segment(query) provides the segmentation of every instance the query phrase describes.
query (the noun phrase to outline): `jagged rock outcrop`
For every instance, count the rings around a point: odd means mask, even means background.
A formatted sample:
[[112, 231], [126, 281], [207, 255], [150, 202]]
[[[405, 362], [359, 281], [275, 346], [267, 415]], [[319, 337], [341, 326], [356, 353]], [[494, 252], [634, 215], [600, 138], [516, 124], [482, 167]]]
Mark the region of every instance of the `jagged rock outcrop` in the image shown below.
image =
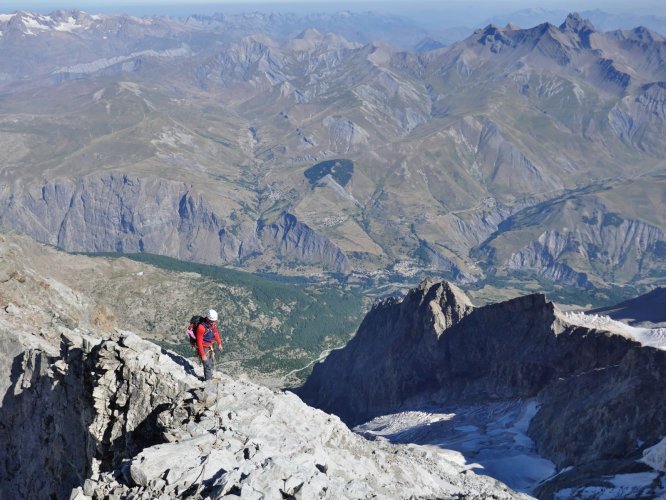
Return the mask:
[[[402, 299], [388, 299], [375, 305], [346, 347], [333, 352], [315, 368], [305, 384], [296, 391], [307, 403], [338, 415], [349, 424], [358, 424], [379, 415], [420, 408], [426, 402], [441, 405], [480, 403], [536, 398], [540, 406], [528, 429], [538, 451], [561, 468], [584, 464], [589, 477], [613, 473], [640, 458], [642, 450], [657, 443], [666, 432], [666, 422], [660, 417], [666, 398], [661, 388], [666, 382], [666, 350], [642, 345], [619, 333], [582, 326], [572, 322], [542, 295], [536, 294], [474, 309], [463, 293], [449, 284], [425, 281]], [[559, 485], [580, 480], [573, 474], [555, 478]]]
[[402, 300], [389, 298], [376, 304], [363, 321], [356, 335], [345, 348], [332, 351], [323, 364], [317, 364], [305, 385], [296, 392], [307, 402], [337, 415], [350, 424], [359, 423], [397, 408], [412, 395], [424, 390], [436, 390], [437, 373], [440, 362], [437, 347], [441, 340], [441, 334], [473, 310], [472, 304], [462, 291], [454, 285], [444, 282], [436, 284], [426, 280]]
[[61, 329], [61, 346], [22, 331], [9, 315], [0, 314], [2, 366], [13, 366], [1, 374], [5, 393], [2, 403], [0, 482], [3, 491], [12, 491], [15, 498], [168, 498], [375, 498], [484, 498], [505, 499], [522, 497], [491, 478], [478, 476], [426, 449], [368, 441], [348, 430], [338, 418], [305, 406], [294, 394], [281, 393], [219, 374], [215, 380], [202, 384], [194, 375], [194, 369], [187, 361], [129, 333], [120, 331], [104, 339], [96, 339], [68, 329]]
[[[161, 439], [155, 424], [155, 418], [164, 404], [171, 401], [178, 393], [197, 382], [197, 378], [177, 366], [167, 353], [131, 334], [121, 334], [112, 343], [60, 327], [61, 341], [60, 346], [9, 325], [2, 317], [0, 349], [3, 365], [12, 368], [3, 374], [0, 436], [4, 444], [0, 479], [1, 491], [15, 491], [15, 498], [68, 498], [72, 488], [82, 483], [85, 478], [113, 470], [125, 459]], [[154, 365], [162, 365], [164, 370], [149, 370]], [[134, 354], [129, 359], [123, 355], [126, 351]]]

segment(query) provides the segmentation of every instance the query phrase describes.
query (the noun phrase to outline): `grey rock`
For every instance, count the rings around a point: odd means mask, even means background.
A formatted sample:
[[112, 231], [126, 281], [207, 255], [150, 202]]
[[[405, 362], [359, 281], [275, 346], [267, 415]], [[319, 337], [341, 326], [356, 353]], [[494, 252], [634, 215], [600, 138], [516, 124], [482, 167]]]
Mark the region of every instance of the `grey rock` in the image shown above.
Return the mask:
[[660, 140], [661, 136], [660, 124], [666, 117], [666, 85], [663, 81], [644, 85], [641, 89], [641, 92], [636, 95], [625, 97], [612, 108], [608, 115], [608, 120], [612, 130], [620, 139], [627, 142], [644, 151], [657, 152], [663, 150], [663, 144]]
[[83, 487], [83, 491], [84, 495], [91, 496], [93, 496], [96, 488], [97, 488], [97, 482], [91, 479], [85, 479]]
[[565, 284], [584, 287], [590, 284], [585, 273], [576, 270], [566, 262], [575, 259], [577, 254], [582, 254], [587, 257], [586, 262], [595, 262], [596, 267], [606, 269], [611, 272], [632, 275], [647, 271], [651, 262], [649, 256], [660, 242], [666, 241], [666, 234], [658, 227], [636, 220], [627, 220], [617, 217], [617, 221], [612, 224], [604, 223], [605, 219], [615, 214], [599, 213], [596, 224], [583, 226], [573, 230], [547, 230], [535, 240], [510, 255], [501, 267], [514, 270], [531, 270], [551, 280]]
[[[211, 207], [205, 197], [195, 191], [188, 184], [149, 177], [141, 178], [117, 172], [96, 177], [92, 176], [75, 181], [67, 179], [54, 180], [36, 188], [24, 189], [21, 185], [0, 187], [0, 198], [9, 201], [0, 212], [0, 223], [20, 231], [41, 242], [51, 244], [72, 252], [146, 252], [209, 264], [239, 264], [251, 257], [265, 253], [266, 247], [288, 259], [315, 265], [322, 265], [331, 270], [348, 273], [350, 269], [349, 259], [338, 247], [290, 214], [285, 214], [274, 224], [257, 226], [246, 221], [232, 228], [226, 220]], [[41, 224], [34, 224], [36, 218]]]
[[418, 288], [410, 291], [403, 300], [390, 298], [375, 304], [362, 323], [356, 335], [345, 348], [331, 352], [324, 363], [317, 365], [303, 387], [296, 391], [305, 401], [339, 416], [348, 423], [360, 423], [380, 414], [387, 413], [397, 408], [406, 398], [428, 387], [435, 387], [439, 371], [444, 368], [438, 343], [447, 341], [442, 337], [443, 332], [455, 325], [474, 310], [470, 301], [460, 289], [448, 282], [434, 283], [426, 279]]
[[279, 254], [288, 259], [294, 259], [307, 263], [323, 263], [331, 270], [346, 273], [350, 272], [351, 268], [349, 260], [339, 247], [326, 238], [318, 234], [307, 225], [301, 222], [292, 214], [286, 213], [277, 221], [269, 225], [259, 224], [258, 231], [265, 246], [275, 248]]
[[[283, 494], [299, 498], [406, 498], [412, 496], [423, 498], [458, 496], [501, 498], [521, 497], [489, 477], [461, 475], [463, 468], [445, 460], [437, 454], [380, 442], [369, 442], [349, 430], [338, 418], [308, 407], [298, 397], [217, 374], [219, 379], [203, 383], [185, 371], [186, 362], [129, 332], [120, 331], [95, 343], [70, 330], [59, 347], [32, 340], [32, 335], [9, 330], [0, 337], [1, 354], [14, 356], [14, 364], [0, 414], [4, 426], [0, 430], [3, 491], [13, 490], [26, 497], [40, 498], [50, 491], [63, 498], [156, 498], [186, 496], [198, 498], [234, 495], [243, 498], [282, 498]], [[460, 320], [472, 307], [462, 299], [439, 317], [434, 328], [441, 329]], [[451, 287], [442, 287], [438, 294], [454, 296], [461, 292]], [[46, 422], [43, 429], [24, 425], [28, 422]], [[57, 456], [68, 460], [52, 460], [53, 449], [62, 450]], [[67, 358], [67, 370], [54, 370], [49, 367], [61, 366]]]
[[12, 303], [10, 303], [5, 306], [5, 312], [11, 315], [17, 316], [21, 315], [21, 311], [19, 307]]

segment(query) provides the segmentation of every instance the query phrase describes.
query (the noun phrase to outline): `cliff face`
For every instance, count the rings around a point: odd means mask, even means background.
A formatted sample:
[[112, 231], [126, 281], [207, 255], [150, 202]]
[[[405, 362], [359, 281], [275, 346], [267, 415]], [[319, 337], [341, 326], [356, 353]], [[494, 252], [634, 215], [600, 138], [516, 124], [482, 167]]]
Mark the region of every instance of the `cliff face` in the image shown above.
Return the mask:
[[518, 498], [522, 497], [491, 478], [477, 476], [430, 450], [367, 441], [351, 432], [335, 417], [308, 407], [292, 394], [280, 393], [218, 374], [215, 380], [202, 384], [194, 375], [194, 369], [187, 361], [125, 331], [98, 340], [61, 327], [61, 345], [19, 330], [6, 313], [0, 316], [2, 365], [13, 367], [2, 372], [2, 389], [6, 390], [2, 403], [0, 436], [4, 445], [0, 453], [0, 485], [3, 491], [13, 491], [16, 498], [106, 498], [110, 495], [141, 498], [174, 497], [203, 498], [366, 498], [378, 496], [390, 498]]
[[635, 460], [645, 446], [657, 444], [666, 431], [666, 423], [658, 416], [666, 403], [666, 397], [660, 389], [666, 381], [666, 351], [642, 345], [619, 334], [574, 324], [542, 295], [533, 295], [474, 309], [464, 295], [446, 283], [432, 283], [426, 281], [402, 300], [390, 299], [376, 305], [363, 322], [357, 334], [345, 348], [331, 353], [325, 361], [315, 366], [313, 373], [297, 393], [309, 404], [337, 414], [349, 424], [358, 424], [379, 415], [420, 408], [425, 400], [444, 405], [494, 402], [536, 398], [540, 406], [527, 431], [539, 452], [560, 467], [591, 463], [597, 464], [597, 473], [604, 468], [599, 463], [612, 460]]
[[290, 214], [285, 214], [275, 223], [268, 226], [250, 221], [234, 225], [212, 208], [205, 198], [186, 184], [152, 177], [141, 178], [120, 173], [112, 173], [99, 176], [87, 177], [77, 181], [66, 179], [55, 180], [29, 189], [6, 185], [0, 188], [0, 199], [7, 201], [0, 213], [0, 224], [16, 229], [40, 241], [74, 252], [147, 252], [208, 264], [237, 264], [254, 256], [266, 254], [277, 254], [296, 261], [342, 272], [350, 271], [348, 259], [338, 247]]
[[347, 273], [351, 271], [350, 263], [346, 255], [334, 244], [297, 219], [294, 215], [286, 213], [277, 221], [267, 226], [260, 222], [258, 231], [261, 235], [262, 241], [266, 246], [274, 248], [279, 255], [286, 259], [291, 259], [306, 263], [322, 263], [335, 271]]
[[442, 332], [459, 321], [473, 308], [466, 296], [456, 287], [446, 282], [438, 285], [425, 281], [419, 288], [411, 292], [401, 301], [391, 297], [379, 303], [368, 313], [357, 333], [345, 348], [332, 351], [324, 363], [316, 365], [312, 375], [297, 393], [306, 401], [328, 412], [335, 413], [348, 423], [357, 423], [399, 407], [402, 401], [421, 390], [433, 389], [436, 381], [433, 377], [439, 362], [437, 348]]
[[[588, 225], [583, 229], [555, 231], [546, 231], [524, 247], [512, 253], [504, 263], [506, 269], [519, 270], [534, 270], [539, 274], [557, 282], [569, 285], [585, 286], [589, 284], [585, 273], [576, 271], [566, 264], [567, 261], [580, 261], [582, 257], [595, 268], [615, 275], [634, 276], [648, 271], [658, 258], [654, 257], [656, 249], [666, 238], [663, 232], [657, 227], [635, 220], [624, 220], [613, 214], [605, 214], [605, 218], [612, 222], [604, 224], [601, 220], [592, 226]], [[583, 264], [584, 269], [589, 267]]]
[[[122, 460], [161, 439], [155, 426], [155, 418], [161, 406], [197, 379], [175, 369], [159, 373], [154, 370], [142, 370], [142, 365], [163, 364], [174, 368], [175, 364], [158, 349], [152, 351], [136, 336], [126, 335], [117, 343], [102, 342], [98, 339], [63, 331], [60, 350], [45, 342], [35, 341], [30, 334], [20, 334], [17, 338], [3, 326], [3, 340], [0, 352], [12, 368], [0, 411], [3, 424], [0, 433], [4, 446], [0, 483], [3, 491], [16, 491], [18, 498], [69, 497], [72, 488], [83, 483], [87, 477], [110, 471], [119, 466]], [[137, 359], [127, 359], [121, 354], [127, 350], [144, 353]]]

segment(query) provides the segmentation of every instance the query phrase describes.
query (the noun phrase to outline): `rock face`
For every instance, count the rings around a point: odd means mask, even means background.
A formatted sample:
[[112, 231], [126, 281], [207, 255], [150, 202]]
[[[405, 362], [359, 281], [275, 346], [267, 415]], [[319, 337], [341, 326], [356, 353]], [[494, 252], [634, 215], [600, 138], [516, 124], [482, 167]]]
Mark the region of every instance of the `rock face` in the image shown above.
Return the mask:
[[[102, 342], [97, 339], [62, 329], [62, 342], [59, 349], [28, 334], [10, 332], [3, 323], [2, 353], [4, 362], [11, 366], [11, 373], [3, 374], [4, 397], [0, 413], [2, 417], [3, 465], [0, 475], [3, 491], [16, 491], [18, 498], [68, 497], [71, 489], [92, 475], [112, 470], [126, 458], [147, 446], [161, 440], [155, 426], [155, 419], [160, 407], [198, 379], [188, 374], [159, 349], [131, 334], [120, 335], [117, 342]], [[142, 367], [164, 364], [164, 372], [144, 371]], [[122, 353], [127, 351], [135, 353], [134, 359], [125, 359]]]
[[99, 340], [60, 326], [58, 331], [42, 329], [42, 337], [23, 331], [12, 315], [0, 312], [1, 388], [4, 392], [1, 411], [0, 489], [13, 492], [15, 498], [107, 498], [111, 496], [141, 498], [332, 498], [517, 498], [522, 497], [491, 478], [478, 476], [424, 448], [370, 442], [351, 432], [338, 418], [306, 406], [293, 394], [281, 393], [222, 375], [205, 384], [199, 381], [190, 363], [126, 331]]
[[[666, 431], [666, 423], [661, 416], [666, 399], [662, 389], [666, 380], [666, 351], [642, 345], [622, 335], [574, 324], [542, 295], [536, 294], [474, 309], [463, 294], [448, 284], [425, 281], [402, 300], [389, 299], [377, 304], [367, 316], [356, 335], [345, 348], [331, 353], [325, 361], [315, 366], [313, 373], [297, 393], [308, 403], [339, 416], [349, 424], [358, 424], [379, 415], [421, 408], [426, 400], [439, 404], [484, 403], [536, 398], [540, 406], [527, 431], [540, 453], [561, 468], [585, 464], [589, 473], [612, 473], [620, 462], [625, 466], [638, 458], [645, 447], [657, 444]], [[568, 481], [566, 474], [556, 481]]]
[[13, 189], [8, 185], [0, 187], [0, 198], [7, 200], [6, 206], [0, 209], [0, 223], [21, 231], [42, 242], [52, 244], [71, 252], [147, 252], [208, 264], [237, 264], [254, 256], [266, 253], [272, 253], [304, 263], [323, 266], [337, 272], [349, 272], [349, 260], [338, 247], [290, 214], [284, 214], [276, 223], [269, 225], [247, 223], [234, 226], [213, 208], [208, 201], [188, 184], [149, 177], [143, 178], [120, 173], [111, 173], [96, 177], [89, 177], [76, 181], [66, 179], [56, 180], [26, 191], [20, 188]]
[[378, 303], [368, 314], [361, 325], [357, 334], [345, 348], [331, 352], [324, 363], [316, 366], [306, 383], [297, 393], [306, 401], [329, 412], [335, 413], [348, 423], [359, 423], [399, 407], [403, 400], [423, 389], [435, 387], [433, 377], [438, 362], [437, 349], [441, 333], [474, 309], [465, 295], [456, 287], [448, 283], [436, 285], [426, 281], [402, 300], [390, 298]]
[[272, 224], [265, 226], [260, 222], [258, 232], [262, 235], [262, 240], [267, 246], [275, 248], [279, 255], [287, 259], [295, 259], [300, 262], [311, 263], [323, 263], [333, 270], [347, 273], [351, 271], [349, 260], [339, 248], [327, 239], [317, 233], [308, 226], [300, 221], [292, 214], [285, 213], [279, 220]]

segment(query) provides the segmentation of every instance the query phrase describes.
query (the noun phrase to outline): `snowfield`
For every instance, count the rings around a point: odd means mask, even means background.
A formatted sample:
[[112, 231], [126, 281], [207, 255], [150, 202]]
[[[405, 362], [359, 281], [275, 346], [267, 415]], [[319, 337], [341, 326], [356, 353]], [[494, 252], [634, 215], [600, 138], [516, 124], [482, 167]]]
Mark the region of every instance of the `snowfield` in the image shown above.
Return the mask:
[[666, 350], [666, 328], [657, 328], [653, 329], [633, 327], [619, 321], [614, 320], [607, 316], [594, 315], [590, 315], [580, 312], [566, 312], [559, 315], [563, 321], [572, 325], [608, 331], [613, 334], [622, 336], [635, 341], [646, 347], [651, 347], [663, 350]]
[[[553, 496], [554, 500], [568, 500], [573, 498], [583, 500], [616, 500], [622, 498], [627, 498], [662, 499], [666, 498], [666, 479], [657, 472], [640, 472], [642, 473], [625, 474], [617, 475], [606, 478], [607, 484], [603, 486], [597, 486], [581, 488], [567, 488], [559, 491]], [[656, 481], [660, 481], [660, 485], [655, 492], [651, 486]]]
[[355, 431], [369, 438], [383, 438], [395, 443], [411, 443], [436, 447], [448, 459], [472, 469], [477, 473], [488, 475], [498, 479], [518, 491], [529, 493], [543, 480], [555, 474], [556, 470], [553, 463], [537, 454], [534, 443], [527, 435], [527, 427], [539, 408], [535, 400], [521, 400], [483, 405], [475, 405], [444, 409], [428, 408], [382, 416], [354, 428]]
[[642, 461], [654, 469], [659, 471], [666, 472], [666, 437], [656, 444], [656, 445], [646, 449], [644, 453]]

